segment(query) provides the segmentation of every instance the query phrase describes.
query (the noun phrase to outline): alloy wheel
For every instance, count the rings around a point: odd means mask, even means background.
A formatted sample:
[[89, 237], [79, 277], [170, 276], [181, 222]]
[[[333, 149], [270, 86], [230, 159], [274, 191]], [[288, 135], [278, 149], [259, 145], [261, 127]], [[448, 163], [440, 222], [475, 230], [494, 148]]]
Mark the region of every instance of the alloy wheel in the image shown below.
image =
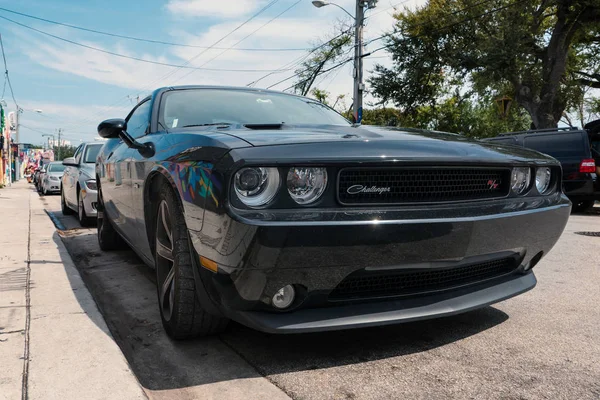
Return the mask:
[[160, 306], [165, 320], [170, 321], [173, 314], [174, 303], [175, 299], [175, 277], [174, 254], [174, 247], [172, 231], [172, 220], [168, 204], [165, 200], [161, 200], [158, 209], [156, 237], [156, 255], [157, 281]]

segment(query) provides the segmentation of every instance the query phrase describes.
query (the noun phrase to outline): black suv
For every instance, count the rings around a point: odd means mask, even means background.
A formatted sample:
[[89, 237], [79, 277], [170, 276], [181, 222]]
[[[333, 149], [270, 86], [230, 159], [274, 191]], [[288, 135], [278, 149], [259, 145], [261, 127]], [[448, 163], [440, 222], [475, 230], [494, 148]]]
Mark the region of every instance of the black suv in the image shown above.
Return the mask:
[[589, 130], [584, 130], [573, 128], [556, 128], [550, 129], [503, 133], [496, 137], [483, 140], [488, 141], [530, 148], [549, 155], [560, 161], [563, 169], [563, 191], [573, 203], [573, 210], [580, 212], [591, 208], [596, 200], [600, 200], [600, 178], [596, 173], [596, 161], [600, 159], [600, 142], [591, 140], [597, 135]]

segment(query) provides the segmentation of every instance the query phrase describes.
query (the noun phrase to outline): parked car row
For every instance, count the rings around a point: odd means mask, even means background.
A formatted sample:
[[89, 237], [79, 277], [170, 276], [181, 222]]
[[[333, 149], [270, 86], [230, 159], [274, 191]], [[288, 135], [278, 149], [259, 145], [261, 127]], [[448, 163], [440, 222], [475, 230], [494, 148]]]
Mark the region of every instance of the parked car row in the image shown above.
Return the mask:
[[34, 172], [33, 182], [35, 185], [37, 190], [45, 195], [59, 193], [61, 189], [61, 180], [64, 169], [65, 168], [62, 162], [51, 162], [46, 164], [40, 169]]

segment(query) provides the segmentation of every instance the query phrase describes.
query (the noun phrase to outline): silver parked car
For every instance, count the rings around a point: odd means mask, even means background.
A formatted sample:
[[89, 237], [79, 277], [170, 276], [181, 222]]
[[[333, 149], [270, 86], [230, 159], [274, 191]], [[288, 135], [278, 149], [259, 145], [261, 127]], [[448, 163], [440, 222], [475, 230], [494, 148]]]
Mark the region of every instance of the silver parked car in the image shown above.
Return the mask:
[[97, 215], [96, 205], [97, 201], [97, 191], [95, 175], [95, 165], [96, 157], [104, 143], [82, 143], [76, 150], [73, 157], [70, 157], [63, 160], [65, 171], [62, 180], [61, 202], [62, 214], [67, 215], [77, 212], [78, 220], [82, 226], [88, 225]]
[[42, 177], [41, 186], [41, 190], [44, 195], [52, 193], [57, 193], [61, 191], [61, 180], [65, 167], [61, 162], [52, 162], [47, 165], [46, 170]]

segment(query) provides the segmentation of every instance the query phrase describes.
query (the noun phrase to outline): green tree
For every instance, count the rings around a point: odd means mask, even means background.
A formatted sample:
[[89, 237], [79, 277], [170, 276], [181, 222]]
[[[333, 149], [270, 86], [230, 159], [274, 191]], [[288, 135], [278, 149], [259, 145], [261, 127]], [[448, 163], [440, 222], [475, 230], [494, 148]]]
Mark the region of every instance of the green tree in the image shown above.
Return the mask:
[[402, 114], [398, 109], [394, 108], [384, 108], [363, 109], [363, 115], [362, 124], [367, 125], [392, 126], [397, 126], [401, 123], [402, 119]]
[[593, 72], [600, 70], [600, 58], [593, 56], [598, 54], [600, 25], [600, 0], [497, 0], [492, 2], [477, 0], [429, 0], [425, 6], [414, 11], [405, 10], [395, 15], [397, 21], [393, 32], [386, 41], [394, 61], [392, 68], [377, 65], [369, 82], [373, 92], [383, 103], [392, 102], [407, 114], [416, 114], [422, 106], [435, 107], [436, 103], [447, 100], [457, 90], [467, 91], [467, 96], [476, 95], [477, 102], [506, 94], [515, 99], [519, 109], [525, 109], [537, 129], [555, 127], [569, 105], [580, 101], [580, 85], [594, 85], [594, 79], [584, 79], [586, 74], [593, 76]]
[[76, 147], [68, 145], [64, 145], [66, 146], [54, 146], [53, 149], [56, 162], [57, 161], [61, 161], [68, 157], [72, 157], [75, 153]]

